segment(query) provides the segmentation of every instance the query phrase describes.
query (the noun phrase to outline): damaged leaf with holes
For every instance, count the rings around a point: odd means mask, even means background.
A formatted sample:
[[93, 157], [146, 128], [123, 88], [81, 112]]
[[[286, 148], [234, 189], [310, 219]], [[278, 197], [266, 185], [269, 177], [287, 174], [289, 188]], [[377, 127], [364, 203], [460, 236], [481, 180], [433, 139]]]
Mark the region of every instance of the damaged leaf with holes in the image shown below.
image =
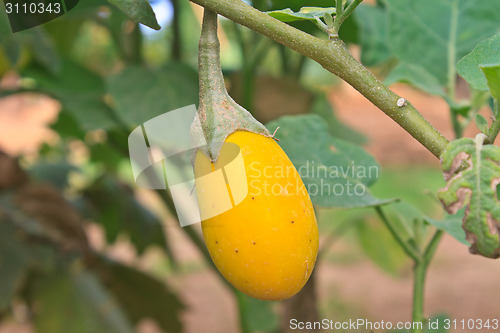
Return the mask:
[[450, 214], [454, 214], [462, 207], [466, 207], [463, 223], [463, 228], [466, 233], [467, 239], [471, 244], [470, 249], [471, 253], [497, 259], [500, 255], [500, 242], [499, 238], [500, 228], [500, 203], [497, 193], [497, 187], [500, 183], [500, 148], [493, 145], [483, 145], [486, 136], [480, 133], [475, 139], [465, 138], [451, 142], [441, 157], [442, 168], [447, 185], [438, 192], [438, 196], [444, 207]]

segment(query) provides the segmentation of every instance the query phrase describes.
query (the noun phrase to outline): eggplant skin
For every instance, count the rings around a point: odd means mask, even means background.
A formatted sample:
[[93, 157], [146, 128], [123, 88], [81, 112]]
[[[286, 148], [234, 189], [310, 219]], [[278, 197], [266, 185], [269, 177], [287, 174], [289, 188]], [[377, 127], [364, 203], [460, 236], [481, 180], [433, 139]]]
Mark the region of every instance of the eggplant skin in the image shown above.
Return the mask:
[[[234, 154], [224, 145], [216, 162], [212, 163], [201, 151], [197, 152], [195, 163], [196, 191], [202, 219], [202, 231], [209, 252], [214, 263], [220, 272], [235, 288], [252, 297], [263, 300], [281, 300], [289, 298], [299, 292], [310, 277], [316, 261], [319, 243], [317, 222], [310, 198], [299, 174], [284, 151], [272, 138], [246, 131], [236, 131], [227, 137], [226, 141], [239, 146], [244, 166], [240, 166], [239, 170], [234, 170], [234, 165], [227, 167]], [[212, 181], [201, 181], [199, 177], [212, 173], [224, 169], [225, 182], [219, 178]], [[248, 192], [240, 202], [236, 202], [237, 192], [229, 200], [226, 192], [237, 191], [247, 185]], [[228, 207], [224, 212], [214, 216], [209, 210]], [[246, 185], [242, 177], [238, 178], [234, 174], [246, 176]]]

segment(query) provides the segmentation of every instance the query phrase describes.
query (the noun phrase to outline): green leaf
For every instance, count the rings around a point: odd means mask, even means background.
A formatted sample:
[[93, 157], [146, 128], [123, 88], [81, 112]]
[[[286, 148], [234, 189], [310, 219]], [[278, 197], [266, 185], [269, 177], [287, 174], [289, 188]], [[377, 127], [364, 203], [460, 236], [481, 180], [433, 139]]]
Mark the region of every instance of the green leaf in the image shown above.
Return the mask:
[[457, 64], [457, 72], [475, 89], [485, 91], [489, 89], [485, 74], [481, 69], [481, 66], [494, 65], [500, 64], [500, 34], [497, 35], [482, 41], [468, 54], [461, 59]]
[[157, 22], [155, 14], [151, 6], [147, 0], [106, 0], [111, 4], [115, 6], [128, 16], [129, 18], [138, 23], [141, 23], [151, 28], [156, 30], [160, 30], [161, 26]]
[[500, 22], [500, 1], [489, 1], [475, 0], [471, 1], [457, 0], [383, 0], [387, 4], [388, 14], [388, 39], [391, 50], [401, 61], [421, 66], [436, 77], [439, 83], [444, 86], [448, 81], [449, 68], [456, 66], [456, 61], [471, 51], [476, 44], [498, 32], [498, 22]]
[[110, 176], [105, 175], [99, 179], [90, 187], [84, 192], [85, 196], [89, 201], [93, 209], [94, 217], [105, 229], [108, 242], [115, 242], [119, 234], [122, 232], [127, 234], [139, 253], [142, 253], [148, 246], [157, 245], [168, 251], [165, 234], [161, 220], [137, 201], [131, 188]]
[[244, 314], [249, 327], [249, 332], [277, 332], [279, 327], [279, 317], [274, 308], [274, 303], [269, 301], [262, 301], [246, 295], [236, 289], [234, 292], [239, 294], [236, 296], [242, 299], [239, 301], [244, 303]]
[[481, 69], [486, 77], [488, 86], [493, 97], [495, 99], [500, 102], [500, 62], [499, 64], [493, 65], [485, 65], [481, 66]]
[[500, 244], [499, 240], [500, 222], [500, 204], [496, 194], [496, 187], [500, 182], [500, 147], [492, 145], [482, 145], [486, 137], [482, 132], [474, 140], [467, 138], [456, 140], [451, 142], [441, 156], [443, 170], [447, 185], [437, 193], [447, 212], [454, 215], [462, 207], [466, 207], [463, 223], [463, 227], [467, 235], [467, 239], [471, 244], [471, 253], [480, 254], [486, 257], [496, 258], [500, 256]]
[[37, 27], [21, 32], [24, 36], [25, 41], [31, 46], [32, 53], [35, 59], [52, 73], [57, 73], [61, 68], [61, 60], [57, 52], [55, 47], [54, 42], [46, 32], [40, 27]]
[[341, 26], [339, 32], [339, 37], [344, 43], [349, 44], [359, 44], [359, 26], [358, 22], [354, 17], [354, 15], [349, 15], [344, 21]]
[[383, 63], [391, 58], [391, 52], [387, 40], [387, 14], [385, 10], [378, 6], [373, 6], [362, 4], [355, 9], [354, 16], [360, 29], [359, 30], [361, 49], [361, 62], [367, 66], [374, 66]]
[[10, 35], [5, 36], [0, 40], [2, 49], [8, 60], [11, 67], [16, 67], [19, 62], [21, 58], [22, 48], [22, 44], [17, 35], [10, 34]]
[[35, 81], [35, 90], [45, 93], [59, 100], [66, 111], [70, 112], [81, 128], [85, 130], [104, 129], [113, 128], [116, 124], [112, 111], [104, 101], [104, 93], [105, 95], [104, 83], [101, 77], [87, 69], [67, 59], [63, 59], [60, 73], [54, 74], [38, 66], [30, 66], [21, 72], [23, 78], [31, 79]]
[[80, 9], [80, 5], [84, 5], [81, 0], [78, 7], [78, 10], [73, 10], [58, 18], [43, 25], [43, 27], [46, 32], [51, 38], [55, 45], [54, 45], [58, 54], [67, 56], [74, 52], [74, 44], [79, 39], [82, 25], [84, 24], [90, 15], [96, 15], [97, 9], [97, 5], [94, 10], [87, 12]]
[[2, 278], [2, 283], [0, 283], [0, 310], [4, 309], [9, 305], [12, 298], [18, 290], [22, 282], [29, 264], [29, 254], [26, 248], [16, 236], [17, 232], [13, 225], [4, 219], [1, 219], [2, 215], [2, 211], [0, 206], [0, 275]]
[[60, 136], [63, 138], [75, 138], [79, 139], [83, 141], [85, 137], [85, 133], [80, 127], [80, 126], [71, 112], [63, 108], [59, 113], [56, 122], [50, 124], [50, 128], [56, 132]]
[[140, 271], [135, 269], [105, 258], [100, 258], [97, 269], [100, 276], [118, 301], [130, 320], [136, 325], [141, 319], [150, 318], [154, 320], [166, 332], [182, 332], [182, 323], [180, 320], [180, 313], [184, 308], [184, 306], [176, 295], [162, 282]]
[[[30, 272], [43, 273], [49, 273], [54, 267], [54, 250], [51, 245], [34, 242], [28, 235], [40, 236], [40, 227], [37, 222], [26, 216], [14, 206], [13, 206], [9, 195], [2, 194], [0, 197], [0, 274], [2, 283], [0, 283], [0, 312], [6, 308], [10, 303], [11, 299], [23, 290], [25, 279]], [[35, 228], [37, 232], [33, 232]]]
[[68, 185], [68, 177], [71, 172], [79, 172], [80, 170], [75, 165], [63, 160], [58, 162], [41, 162], [34, 165], [30, 168], [30, 175], [33, 179], [38, 181], [49, 182], [60, 190], [64, 190]]
[[478, 129], [483, 133], [488, 134], [489, 128], [488, 121], [480, 114], [476, 114], [475, 118], [475, 122]]
[[464, 217], [464, 211], [462, 208], [457, 214], [453, 215], [448, 215], [442, 220], [438, 220], [426, 217], [426, 221], [437, 228], [443, 230], [450, 235], [460, 242], [468, 246], [471, 244], [466, 240], [466, 235], [464, 231], [461, 226], [462, 225], [462, 221]]
[[133, 128], [157, 116], [184, 106], [198, 103], [198, 75], [194, 70], [186, 65], [179, 63], [171, 63], [159, 69], [151, 69], [144, 67], [131, 65], [126, 67], [119, 73], [110, 77], [107, 83], [107, 88], [114, 100], [116, 110], [125, 123], [130, 125]]
[[70, 272], [61, 270], [58, 274], [51, 275], [37, 281], [33, 293], [36, 309], [34, 324], [38, 333], [84, 333], [93, 332], [130, 333], [135, 332], [116, 301], [102, 285], [98, 279], [91, 273], [78, 268]]
[[363, 144], [367, 142], [367, 138], [360, 133], [350, 128], [346, 125], [340, 122], [336, 116], [334, 111], [325, 94], [323, 94], [318, 96], [312, 106], [311, 113], [321, 116], [328, 125], [328, 129], [331, 135], [338, 138], [358, 144]]
[[323, 14], [323, 19], [329, 29], [333, 28], [333, 24], [334, 22], [332, 14], [326, 13]]
[[472, 105], [469, 102], [465, 101], [458, 101], [460, 102], [452, 101], [448, 101], [448, 104], [451, 110], [454, 114], [461, 115], [461, 116], [468, 117], [468, 115], [471, 110]]
[[334, 7], [323, 8], [321, 7], [302, 7], [299, 12], [295, 12], [289, 8], [278, 10], [270, 11], [266, 12], [268, 15], [286, 23], [290, 22], [303, 21], [310, 21], [316, 23], [318, 19], [323, 18], [325, 14], [333, 15], [336, 12]]
[[394, 83], [400, 82], [409, 84], [420, 90], [429, 94], [443, 97], [447, 96], [442, 86], [435, 76], [430, 73], [423, 67], [419, 65], [401, 62], [388, 74], [384, 81], [385, 85], [390, 85]]
[[324, 120], [318, 115], [302, 115], [298, 116], [285, 116], [267, 124], [270, 131], [274, 132], [276, 128], [281, 127], [276, 135], [280, 145], [287, 154], [300, 174], [311, 197], [313, 204], [325, 207], [365, 207], [383, 204], [394, 200], [381, 200], [374, 198], [368, 189], [377, 179], [380, 168], [374, 159], [360, 147], [340, 139], [333, 138], [328, 132], [328, 127]]
[[392, 275], [397, 276], [408, 262], [408, 257], [402, 250], [400, 246], [392, 235], [384, 225], [378, 221], [373, 221], [368, 218], [364, 222], [356, 224], [357, 233], [362, 249], [368, 257], [384, 271]]
[[109, 145], [109, 143], [105, 142], [103, 143], [99, 143], [89, 146], [90, 154], [92, 161], [102, 163], [107, 166], [111, 170], [117, 170], [120, 164], [123, 160], [127, 158], [122, 155], [119, 150], [114, 147]]
[[[300, 0], [271, 0], [266, 2], [266, 6], [262, 9], [265, 10], [272, 11], [286, 9], [290, 9], [294, 12], [300, 12], [301, 8], [305, 6], [310, 7], [318, 7], [322, 8], [326, 7], [330, 7], [333, 3], [329, 0], [306, 0], [308, 1]], [[306, 20], [301, 20], [303, 21], [288, 22], [289, 25], [310, 34], [314, 34], [318, 32], [317, 22], [314, 22]]]

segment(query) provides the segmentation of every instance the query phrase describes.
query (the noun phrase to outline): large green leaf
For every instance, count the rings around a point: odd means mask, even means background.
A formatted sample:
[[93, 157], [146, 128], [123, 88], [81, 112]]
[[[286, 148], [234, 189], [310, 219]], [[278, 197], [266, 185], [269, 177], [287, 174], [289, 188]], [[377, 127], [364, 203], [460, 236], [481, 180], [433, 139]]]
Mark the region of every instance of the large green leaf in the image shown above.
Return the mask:
[[446, 210], [451, 214], [455, 214], [461, 207], [466, 207], [463, 222], [463, 227], [467, 235], [467, 239], [471, 244], [471, 252], [480, 254], [487, 257], [496, 258], [500, 256], [500, 243], [499, 239], [500, 223], [500, 203], [497, 197], [496, 188], [500, 181], [500, 148], [493, 145], [483, 145], [485, 135], [480, 133], [475, 140], [468, 138], [459, 139], [451, 142], [441, 156], [443, 172], [447, 181], [447, 186], [438, 192], [438, 196]]
[[280, 140], [279, 144], [287, 154], [299, 172], [302, 178], [314, 204], [325, 207], [361, 207], [379, 205], [392, 200], [380, 200], [373, 197], [367, 188], [377, 180], [380, 168], [374, 159], [360, 147], [351, 143], [333, 137], [329, 134], [327, 124], [319, 115], [302, 115], [300, 116], [286, 116], [266, 124], [270, 131], [274, 132], [276, 128], [280, 127], [276, 137]]
[[53, 73], [57, 73], [61, 68], [61, 60], [59, 55], [56, 50], [54, 42], [50, 36], [45, 30], [40, 27], [35, 27], [35, 28], [20, 32], [23, 36], [26, 43], [31, 46], [33, 56], [38, 62], [44, 66]]
[[119, 233], [126, 233], [141, 254], [148, 246], [157, 245], [168, 251], [165, 234], [161, 220], [136, 200], [132, 191], [128, 186], [109, 176], [104, 176], [99, 179], [89, 188], [85, 192], [85, 197], [90, 201], [94, 217], [105, 229], [108, 242], [115, 242]]
[[135, 331], [116, 301], [93, 274], [78, 267], [74, 267], [70, 272], [66, 269], [37, 281], [33, 290], [33, 298], [36, 305], [36, 310], [34, 323], [38, 333], [65, 333], [69, 332], [76, 333], [102, 332], [117, 333], [131, 333]]
[[22, 71], [22, 77], [28, 79], [34, 80], [34, 90], [48, 94], [57, 99], [63, 104], [63, 111], [70, 112], [81, 128], [86, 130], [103, 129], [108, 129], [116, 125], [112, 111], [104, 101], [104, 93], [105, 95], [104, 83], [101, 77], [80, 65], [64, 58], [61, 69], [57, 75], [37, 66], [31, 66]]
[[312, 108], [311, 113], [319, 115], [323, 118], [328, 125], [329, 132], [333, 136], [344, 140], [358, 144], [363, 144], [367, 142], [367, 138], [363, 135], [361, 133], [357, 132], [341, 122], [336, 116], [334, 111], [325, 94], [321, 94], [323, 95], [318, 96], [314, 102]]
[[353, 13], [359, 27], [359, 36], [361, 47], [361, 62], [367, 66], [374, 66], [383, 63], [391, 58], [391, 52], [390, 52], [387, 40], [387, 13], [382, 7], [361, 4]]
[[164, 331], [173, 333], [182, 332], [182, 323], [180, 319], [180, 312], [184, 309], [183, 305], [174, 293], [162, 282], [140, 271], [116, 262], [101, 258], [98, 262], [98, 273], [118, 301], [130, 320], [136, 324], [142, 319], [149, 318], [155, 320]]
[[499, 34], [480, 42], [472, 51], [461, 59], [457, 64], [457, 70], [460, 75], [475, 89], [486, 91], [489, 89], [485, 75], [480, 66], [491, 65], [500, 65], [500, 34]]
[[160, 30], [161, 28], [158, 23], [154, 12], [150, 5], [148, 0], [106, 0], [111, 4], [115, 6], [126, 14], [130, 18], [137, 23], [141, 23], [151, 28], [156, 30]]
[[388, 39], [392, 52], [402, 61], [424, 67], [437, 78], [441, 85], [445, 85], [449, 79], [449, 69], [454, 67], [459, 59], [471, 51], [477, 43], [497, 33], [500, 20], [500, 1], [468, 0], [384, 0], [389, 12], [388, 23]]
[[425, 68], [418, 65], [401, 62], [388, 74], [384, 81], [385, 84], [390, 85], [397, 82], [403, 82], [412, 85], [420, 90], [430, 94], [445, 97], [446, 94], [442, 86], [434, 75], [428, 72]]
[[60, 137], [65, 138], [75, 138], [79, 139], [83, 141], [85, 138], [85, 131], [81, 129], [80, 125], [71, 112], [63, 108], [59, 113], [56, 121], [50, 125], [51, 129], [55, 131]]
[[146, 121], [172, 110], [189, 105], [198, 103], [198, 79], [196, 71], [186, 65], [179, 63], [170, 63], [166, 66], [158, 69], [151, 69], [140, 66], [130, 66], [126, 67], [119, 73], [110, 77], [107, 83], [108, 90], [114, 100], [116, 109], [123, 120], [132, 127], [136, 127]]

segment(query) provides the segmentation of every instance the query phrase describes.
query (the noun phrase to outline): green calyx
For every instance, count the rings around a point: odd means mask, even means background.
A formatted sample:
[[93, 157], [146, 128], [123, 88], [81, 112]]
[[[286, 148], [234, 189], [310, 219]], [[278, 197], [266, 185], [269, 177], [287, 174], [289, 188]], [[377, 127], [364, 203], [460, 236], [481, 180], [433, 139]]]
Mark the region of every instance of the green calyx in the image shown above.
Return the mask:
[[191, 134], [195, 145], [200, 146], [204, 138], [207, 144], [199, 148], [214, 162], [218, 159], [221, 145], [229, 135], [239, 130], [249, 131], [269, 137], [272, 137], [271, 133], [246, 110], [235, 102], [228, 94], [225, 85], [220, 64], [220, 47], [217, 35], [217, 14], [205, 8], [201, 35], [199, 43], [199, 82], [200, 88], [198, 113], [199, 121], [195, 120], [192, 125]]

